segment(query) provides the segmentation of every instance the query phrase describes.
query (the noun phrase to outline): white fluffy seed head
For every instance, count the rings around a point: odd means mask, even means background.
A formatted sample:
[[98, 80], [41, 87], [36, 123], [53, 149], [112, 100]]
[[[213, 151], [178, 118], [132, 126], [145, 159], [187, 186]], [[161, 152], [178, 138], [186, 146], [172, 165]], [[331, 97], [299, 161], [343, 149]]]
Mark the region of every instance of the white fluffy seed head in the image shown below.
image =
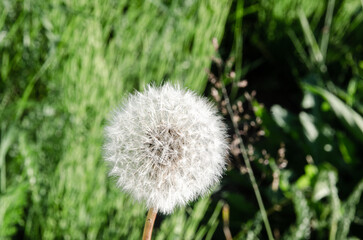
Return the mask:
[[214, 185], [219, 182], [225, 168], [226, 163], [225, 158], [228, 148], [226, 141], [226, 128], [214, 107], [207, 100], [197, 96], [191, 92], [169, 84], [159, 87], [148, 86], [144, 92], [131, 95], [119, 109], [115, 111], [105, 130], [106, 141], [104, 145], [105, 160], [110, 163], [110, 175], [115, 176], [117, 180], [117, 185], [130, 194], [139, 201], [145, 202], [148, 208], [153, 208], [165, 214], [171, 213], [178, 206], [183, 206], [188, 202], [206, 193]]

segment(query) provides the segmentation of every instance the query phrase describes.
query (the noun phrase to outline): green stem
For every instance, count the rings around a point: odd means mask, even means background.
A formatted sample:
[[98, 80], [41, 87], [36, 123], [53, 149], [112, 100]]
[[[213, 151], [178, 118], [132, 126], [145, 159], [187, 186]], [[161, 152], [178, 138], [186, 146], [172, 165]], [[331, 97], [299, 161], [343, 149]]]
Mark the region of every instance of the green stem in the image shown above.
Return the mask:
[[6, 164], [5, 160], [2, 164], [1, 171], [1, 186], [0, 193], [4, 193], [6, 190]]

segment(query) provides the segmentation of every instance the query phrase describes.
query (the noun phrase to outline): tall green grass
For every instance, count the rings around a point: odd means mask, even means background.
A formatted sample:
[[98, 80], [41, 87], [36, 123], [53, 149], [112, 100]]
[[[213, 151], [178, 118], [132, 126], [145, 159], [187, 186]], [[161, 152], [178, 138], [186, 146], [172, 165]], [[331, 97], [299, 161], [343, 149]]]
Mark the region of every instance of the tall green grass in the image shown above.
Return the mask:
[[[210, 58], [213, 52], [212, 38], [221, 39], [225, 22], [229, 9], [230, 1], [96, 1], [25, 1], [4, 1], [0, 3], [1, 14], [0, 19], [1, 93], [1, 143], [0, 168], [1, 172], [0, 237], [6, 239], [17, 236], [32, 239], [140, 239], [143, 226], [146, 208], [116, 189], [114, 180], [107, 177], [107, 169], [102, 159], [103, 127], [110, 110], [118, 106], [126, 94], [135, 90], [141, 90], [149, 83], [160, 84], [164, 81], [178, 82], [199, 92], [203, 92], [207, 79], [204, 69], [210, 67]], [[206, 225], [200, 225], [210, 202], [209, 198], [198, 201], [189, 219], [184, 210], [164, 219], [155, 235], [159, 239], [195, 239], [195, 234], [201, 239], [212, 235], [217, 223], [218, 210]]]

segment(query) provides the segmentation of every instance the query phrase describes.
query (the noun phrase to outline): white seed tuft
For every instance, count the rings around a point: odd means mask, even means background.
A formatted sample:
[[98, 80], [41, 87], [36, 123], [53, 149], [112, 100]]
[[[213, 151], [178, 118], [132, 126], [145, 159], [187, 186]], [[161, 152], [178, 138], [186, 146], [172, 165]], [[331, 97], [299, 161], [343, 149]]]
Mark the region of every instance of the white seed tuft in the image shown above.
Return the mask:
[[210, 187], [218, 183], [225, 168], [226, 163], [225, 158], [228, 147], [226, 140], [226, 128], [214, 107], [206, 99], [199, 97], [191, 91], [187, 91], [169, 84], [159, 87], [148, 86], [144, 92], [131, 95], [119, 109], [115, 111], [105, 130], [106, 141], [104, 145], [105, 160], [110, 163], [110, 175], [115, 176], [117, 180], [117, 185], [130, 194], [139, 201], [144, 201], [148, 208], [154, 208], [165, 214], [171, 213], [176, 207], [184, 205], [209, 191]]

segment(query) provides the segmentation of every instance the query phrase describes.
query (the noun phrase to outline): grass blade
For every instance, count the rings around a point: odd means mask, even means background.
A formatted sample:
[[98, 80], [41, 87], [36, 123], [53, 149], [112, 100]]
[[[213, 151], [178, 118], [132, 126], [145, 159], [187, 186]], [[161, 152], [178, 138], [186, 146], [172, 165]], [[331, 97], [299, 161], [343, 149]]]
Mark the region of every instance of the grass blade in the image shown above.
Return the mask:
[[359, 140], [363, 142], [363, 117], [359, 114], [333, 94], [322, 88], [304, 83], [303, 88], [322, 97], [328, 102], [331, 108], [340, 121], [342, 122], [351, 133], [354, 136]]
[[318, 65], [321, 72], [325, 73], [327, 69], [323, 61], [325, 59], [324, 58], [318, 44], [312, 31], [306, 16], [303, 10], [301, 8], [298, 12], [300, 23], [302, 27], [306, 42], [310, 49], [310, 53], [311, 57]]
[[329, 240], [335, 240], [336, 238], [338, 225], [338, 221], [339, 221], [341, 217], [340, 210], [340, 200], [338, 196], [338, 190], [336, 186], [336, 182], [337, 182], [336, 176], [334, 172], [329, 172], [328, 175], [328, 179], [330, 195], [330, 201], [332, 213], [331, 220], [331, 226], [329, 236]]
[[324, 62], [325, 62], [327, 51], [329, 41], [330, 31], [333, 15], [334, 8], [335, 4], [335, 0], [329, 0], [329, 1], [326, 14], [325, 23], [324, 25], [322, 37], [320, 47]]

